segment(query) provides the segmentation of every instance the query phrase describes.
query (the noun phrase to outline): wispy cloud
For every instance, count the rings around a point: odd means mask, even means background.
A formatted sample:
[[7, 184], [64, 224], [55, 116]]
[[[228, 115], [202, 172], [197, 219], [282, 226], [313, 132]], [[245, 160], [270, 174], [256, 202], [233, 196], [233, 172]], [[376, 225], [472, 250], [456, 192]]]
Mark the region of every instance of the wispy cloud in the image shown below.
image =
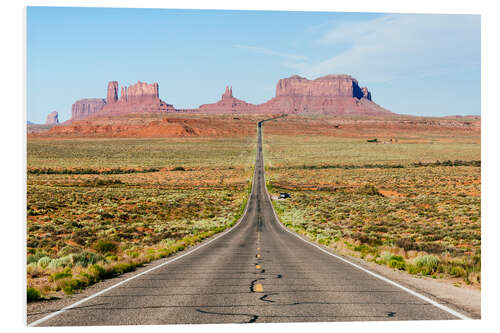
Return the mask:
[[480, 18], [476, 15], [415, 15], [395, 14], [380, 17], [366, 21], [342, 21], [319, 34], [316, 45], [332, 48], [332, 57], [312, 63], [299, 59], [289, 66], [296, 69], [302, 74], [309, 77], [315, 77], [331, 73], [349, 73], [372, 82], [380, 82], [389, 81], [401, 76], [410, 75], [423, 77], [435, 75], [446, 71], [474, 69], [478, 69], [480, 65]]
[[307, 57], [299, 55], [275, 51], [267, 48], [254, 46], [242, 45], [234, 45], [234, 47], [251, 51], [252, 52], [257, 54], [261, 54], [279, 57], [285, 58], [286, 60], [293, 61], [303, 61], [307, 60]]

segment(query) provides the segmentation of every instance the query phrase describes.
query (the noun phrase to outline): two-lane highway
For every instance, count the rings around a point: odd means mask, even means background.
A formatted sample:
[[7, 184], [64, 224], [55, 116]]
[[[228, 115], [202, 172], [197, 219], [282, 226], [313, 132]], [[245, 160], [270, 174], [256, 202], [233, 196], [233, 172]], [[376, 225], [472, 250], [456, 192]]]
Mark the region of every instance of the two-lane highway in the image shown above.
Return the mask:
[[259, 122], [258, 133], [258, 145], [252, 191], [243, 217], [232, 229], [193, 251], [135, 277], [32, 323], [39, 326], [58, 326], [162, 324], [284, 322], [449, 319], [466, 318], [452, 310], [353, 264], [303, 240], [282, 226], [276, 217], [265, 184], [261, 128]]

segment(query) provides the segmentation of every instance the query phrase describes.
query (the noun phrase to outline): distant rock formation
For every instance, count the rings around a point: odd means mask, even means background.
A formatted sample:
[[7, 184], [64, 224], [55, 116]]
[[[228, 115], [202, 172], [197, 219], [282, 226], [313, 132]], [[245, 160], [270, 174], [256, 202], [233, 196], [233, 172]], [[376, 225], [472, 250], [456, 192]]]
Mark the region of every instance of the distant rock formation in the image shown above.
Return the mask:
[[118, 95], [118, 81], [112, 81], [108, 83], [106, 100], [98, 98], [79, 100], [73, 104], [71, 121], [84, 119], [90, 116], [97, 116], [120, 115], [135, 113], [178, 112], [192, 112], [218, 114], [245, 113], [269, 114], [274, 113], [307, 114], [362, 115], [393, 115], [393, 113], [381, 107], [372, 101], [372, 96], [367, 87], [360, 87], [357, 80], [349, 75], [328, 75], [312, 80], [296, 75], [277, 81], [276, 96], [263, 104], [255, 105], [233, 97], [232, 86], [227, 86], [219, 101], [215, 103], [205, 104], [196, 109], [176, 109], [159, 98], [159, 87], [158, 83], [149, 84], [141, 81], [129, 86], [121, 86]]
[[232, 87], [226, 86], [226, 89], [220, 100], [218, 102], [210, 104], [204, 104], [199, 107], [199, 111], [205, 113], [205, 112], [210, 113], [248, 113], [254, 111], [255, 105], [246, 102], [233, 97], [232, 91]]
[[108, 84], [107, 94], [106, 103], [109, 104], [116, 103], [118, 100], [118, 82], [116, 81], [110, 81]]
[[72, 116], [70, 121], [74, 121], [83, 119], [92, 116], [124, 114], [142, 112], [171, 112], [175, 111], [173, 106], [162, 101], [159, 97], [159, 87], [158, 83], [149, 84], [144, 82], [139, 81], [135, 84], [127, 87], [122, 85], [120, 95], [118, 95], [118, 88], [119, 86], [117, 81], [109, 81], [107, 89], [107, 95], [106, 99], [96, 98], [84, 99], [76, 101], [72, 107]]
[[276, 87], [276, 96], [265, 103], [257, 106], [257, 110], [261, 112], [272, 113], [291, 113], [302, 114], [313, 113], [347, 115], [393, 115], [393, 113], [381, 107], [372, 101], [371, 92], [365, 87], [360, 87], [357, 80], [348, 75], [328, 75], [312, 80], [296, 75], [291, 77], [279, 80]]
[[47, 116], [45, 124], [48, 125], [54, 125], [59, 124], [58, 113], [57, 111], [50, 112]]
[[110, 100], [114, 101], [105, 105], [99, 113], [99, 115], [113, 115], [143, 112], [175, 112], [174, 106], [163, 101], [159, 97], [159, 87], [158, 83], [149, 84], [147, 83], [138, 81], [136, 84], [128, 86], [122, 86], [119, 99], [115, 97], [115, 90], [117, 96], [118, 86], [118, 82], [113, 81], [108, 84], [108, 96], [111, 96]]
[[105, 99], [99, 98], [88, 98], [86, 99], [82, 99], [75, 102], [72, 106], [72, 112], [71, 121], [84, 119], [90, 116], [94, 115], [102, 109], [106, 103]]

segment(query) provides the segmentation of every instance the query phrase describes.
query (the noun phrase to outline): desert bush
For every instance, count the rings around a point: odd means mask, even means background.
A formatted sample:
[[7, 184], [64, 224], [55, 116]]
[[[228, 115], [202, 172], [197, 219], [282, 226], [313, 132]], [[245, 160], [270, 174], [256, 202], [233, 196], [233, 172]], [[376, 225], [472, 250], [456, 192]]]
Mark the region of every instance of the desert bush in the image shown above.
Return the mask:
[[70, 266], [72, 265], [72, 257], [68, 255], [57, 259], [52, 259], [50, 263], [49, 263], [47, 267], [50, 269], [55, 269]]
[[115, 253], [118, 251], [118, 244], [115, 242], [107, 240], [101, 239], [96, 242], [93, 247], [96, 251], [102, 254]]
[[37, 289], [32, 287], [28, 287], [27, 290], [27, 301], [30, 302], [36, 301], [41, 299], [42, 297], [40, 291]]
[[28, 255], [27, 258], [27, 264], [36, 263], [42, 258], [47, 256], [48, 255], [43, 252], [36, 252], [38, 253]]
[[392, 268], [403, 270], [406, 268], [406, 263], [403, 257], [402, 256], [394, 255], [390, 253], [385, 253], [382, 257], [384, 263], [387, 265]]
[[436, 271], [439, 265], [440, 261], [436, 256], [430, 255], [422, 255], [424, 256], [419, 256], [414, 259], [413, 258], [413, 263], [416, 267], [419, 272], [420, 272], [424, 275], [428, 275]]
[[72, 277], [71, 269], [68, 267], [63, 270], [63, 271], [52, 274], [49, 278], [49, 281], [53, 281], [52, 282], [69, 277]]
[[86, 267], [90, 265], [93, 265], [103, 260], [105, 258], [104, 257], [98, 254], [91, 252], [85, 251], [78, 254], [76, 254], [72, 255], [73, 263], [73, 265], [77, 266]]
[[185, 171], [185, 168], [181, 166], [176, 166], [178, 167], [174, 167], [173, 169], [170, 170], [173, 171]]
[[50, 257], [46, 256], [41, 258], [40, 258], [37, 263], [41, 268], [47, 268], [47, 267], [50, 263], [52, 259]]

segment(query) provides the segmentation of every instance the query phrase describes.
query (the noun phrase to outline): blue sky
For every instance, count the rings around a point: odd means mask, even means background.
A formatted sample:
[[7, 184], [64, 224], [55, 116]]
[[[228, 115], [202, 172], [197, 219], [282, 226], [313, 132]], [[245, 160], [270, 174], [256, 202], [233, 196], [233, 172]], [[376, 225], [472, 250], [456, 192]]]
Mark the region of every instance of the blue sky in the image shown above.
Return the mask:
[[376, 103], [397, 113], [434, 116], [480, 114], [480, 16], [474, 15], [337, 13], [325, 12], [243, 11], [38, 7], [27, 7], [27, 119], [41, 124], [49, 112], [57, 110], [62, 121], [70, 119], [72, 102], [82, 98], [106, 97], [107, 81], [118, 80], [120, 85], [129, 85], [138, 81], [159, 82], [161, 99], [179, 108], [191, 108], [218, 100], [226, 85], [232, 85], [234, 96], [251, 103], [262, 103], [273, 97], [278, 79], [297, 74], [313, 79], [328, 74], [351, 74], [364, 86], [368, 86]]

